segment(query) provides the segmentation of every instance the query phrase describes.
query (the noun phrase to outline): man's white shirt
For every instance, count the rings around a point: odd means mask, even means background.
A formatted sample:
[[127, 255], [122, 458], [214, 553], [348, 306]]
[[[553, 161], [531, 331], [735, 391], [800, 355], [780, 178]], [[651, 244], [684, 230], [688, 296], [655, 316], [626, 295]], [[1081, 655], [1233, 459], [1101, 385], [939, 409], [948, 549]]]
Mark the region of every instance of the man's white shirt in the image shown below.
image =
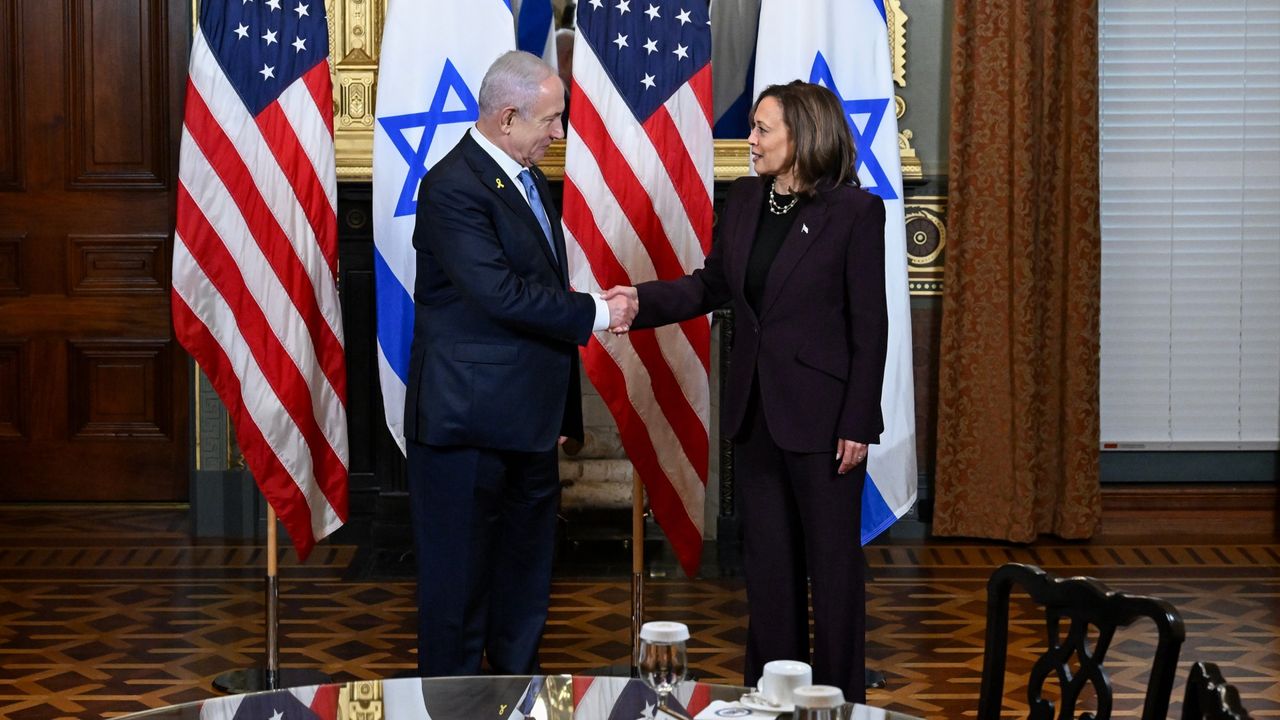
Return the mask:
[[[495, 162], [526, 201], [530, 202], [524, 186], [519, 179], [519, 175], [525, 168], [517, 161], [490, 141], [477, 127], [473, 126], [468, 132], [477, 143]], [[592, 331], [599, 331], [608, 329], [610, 325], [610, 314], [608, 305], [600, 295], [589, 294], [595, 304], [595, 318]]]

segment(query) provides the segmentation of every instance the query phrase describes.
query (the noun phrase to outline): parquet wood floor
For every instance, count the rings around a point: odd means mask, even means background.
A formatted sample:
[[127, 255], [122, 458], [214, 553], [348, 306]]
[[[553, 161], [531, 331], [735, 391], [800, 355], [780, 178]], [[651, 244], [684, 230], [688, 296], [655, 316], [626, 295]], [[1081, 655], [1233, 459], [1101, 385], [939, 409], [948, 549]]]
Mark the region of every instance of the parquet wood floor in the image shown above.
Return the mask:
[[[193, 543], [183, 509], [0, 507], [0, 719], [98, 718], [207, 697], [214, 675], [261, 662], [264, 548], [253, 544]], [[986, 579], [993, 568], [1006, 561], [1034, 562], [1058, 574], [1090, 574], [1126, 591], [1158, 595], [1176, 604], [1188, 628], [1171, 715], [1176, 718], [1187, 668], [1194, 660], [1214, 660], [1237, 687], [1256, 718], [1280, 718], [1280, 544], [1271, 538], [1223, 543], [1193, 538], [1131, 543], [1110, 539], [1091, 544], [1041, 543], [1028, 547], [962, 542], [925, 541], [870, 547], [868, 663], [888, 675], [888, 687], [871, 691], [870, 702], [925, 718], [958, 719], [974, 717], [981, 670]], [[281, 565], [281, 664], [319, 669], [342, 681], [410, 674], [414, 666], [414, 585], [410, 579], [349, 580], [359, 547], [325, 544], [303, 566], [287, 551]], [[625, 662], [629, 655], [629, 579], [572, 577], [566, 570], [556, 581], [541, 661], [547, 673], [584, 671]], [[647, 619], [679, 619], [692, 627], [691, 663], [699, 678], [740, 683], [747, 610], [741, 580], [730, 578], [697, 580], [651, 579], [646, 586]], [[1137, 717], [1150, 645], [1143, 636], [1150, 626], [1131, 629], [1118, 638], [1108, 659], [1117, 691], [1117, 717]], [[1034, 629], [1038, 617], [1016, 614], [1012, 657], [1028, 658], [1039, 638]], [[1018, 694], [1026, 690], [1012, 679], [1007, 685], [1006, 713], [1025, 706]]]

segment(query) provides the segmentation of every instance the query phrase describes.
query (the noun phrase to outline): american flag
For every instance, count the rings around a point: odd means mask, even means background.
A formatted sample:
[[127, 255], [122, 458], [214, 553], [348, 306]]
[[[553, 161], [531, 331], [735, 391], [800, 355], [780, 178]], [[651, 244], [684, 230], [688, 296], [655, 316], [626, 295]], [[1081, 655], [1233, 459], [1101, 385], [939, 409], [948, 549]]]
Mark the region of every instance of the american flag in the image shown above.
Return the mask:
[[203, 703], [200, 708], [200, 720], [338, 720], [339, 686], [330, 684], [281, 690], [277, 692], [235, 695], [213, 699]]
[[[564, 187], [564, 222], [574, 289], [589, 291], [650, 280], [679, 278], [702, 266], [711, 243], [713, 146], [712, 135], [711, 37], [706, 0], [589, 0], [578, 4]], [[584, 367], [618, 423], [622, 444], [648, 492], [651, 507], [687, 574], [693, 576], [700, 565], [709, 438], [709, 318], [702, 317], [674, 326], [617, 337], [594, 338], [584, 352]]]
[[[639, 679], [620, 677], [581, 677], [575, 676], [572, 681], [574, 703], [573, 719], [578, 720], [642, 720], [654, 716], [657, 699], [655, 691]], [[710, 704], [710, 689], [706, 685], [688, 680], [679, 684], [663, 706], [676, 711], [675, 715], [663, 713], [663, 717], [697, 717]]]
[[263, 494], [279, 516], [302, 559], [317, 541], [341, 526], [347, 515], [348, 460], [342, 323], [336, 284], [336, 183], [327, 33], [323, 0], [203, 0], [192, 48], [181, 149], [173, 269], [172, 306], [176, 336], [206, 373], [228, 409], [244, 457]]

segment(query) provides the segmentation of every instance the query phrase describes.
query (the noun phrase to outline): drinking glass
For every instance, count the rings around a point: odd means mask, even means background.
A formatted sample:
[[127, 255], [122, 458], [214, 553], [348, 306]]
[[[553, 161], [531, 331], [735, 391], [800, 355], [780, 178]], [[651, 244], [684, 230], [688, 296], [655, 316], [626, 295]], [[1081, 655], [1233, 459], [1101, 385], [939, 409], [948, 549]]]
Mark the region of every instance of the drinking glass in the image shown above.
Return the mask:
[[795, 707], [794, 716], [795, 720], [847, 720], [849, 713], [841, 690], [837, 687], [822, 685], [808, 685], [796, 689], [793, 694]]
[[640, 643], [637, 665], [639, 676], [658, 695], [654, 713], [655, 718], [658, 709], [665, 706], [667, 699], [685, 677], [687, 670], [687, 654], [686, 643], [689, 638], [688, 626], [676, 622], [657, 621], [644, 624], [640, 631]]

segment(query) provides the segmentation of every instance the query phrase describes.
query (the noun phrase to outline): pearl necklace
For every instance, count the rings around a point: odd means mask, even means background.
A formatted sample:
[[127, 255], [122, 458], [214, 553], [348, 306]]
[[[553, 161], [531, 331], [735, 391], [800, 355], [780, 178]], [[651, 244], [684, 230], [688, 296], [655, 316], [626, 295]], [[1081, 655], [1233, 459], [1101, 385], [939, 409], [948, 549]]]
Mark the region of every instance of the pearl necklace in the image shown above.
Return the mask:
[[800, 195], [794, 194], [789, 202], [784, 206], [779, 203], [775, 194], [776, 178], [771, 182], [768, 199], [768, 205], [770, 212], [776, 215], [784, 215], [791, 211], [798, 201]]

